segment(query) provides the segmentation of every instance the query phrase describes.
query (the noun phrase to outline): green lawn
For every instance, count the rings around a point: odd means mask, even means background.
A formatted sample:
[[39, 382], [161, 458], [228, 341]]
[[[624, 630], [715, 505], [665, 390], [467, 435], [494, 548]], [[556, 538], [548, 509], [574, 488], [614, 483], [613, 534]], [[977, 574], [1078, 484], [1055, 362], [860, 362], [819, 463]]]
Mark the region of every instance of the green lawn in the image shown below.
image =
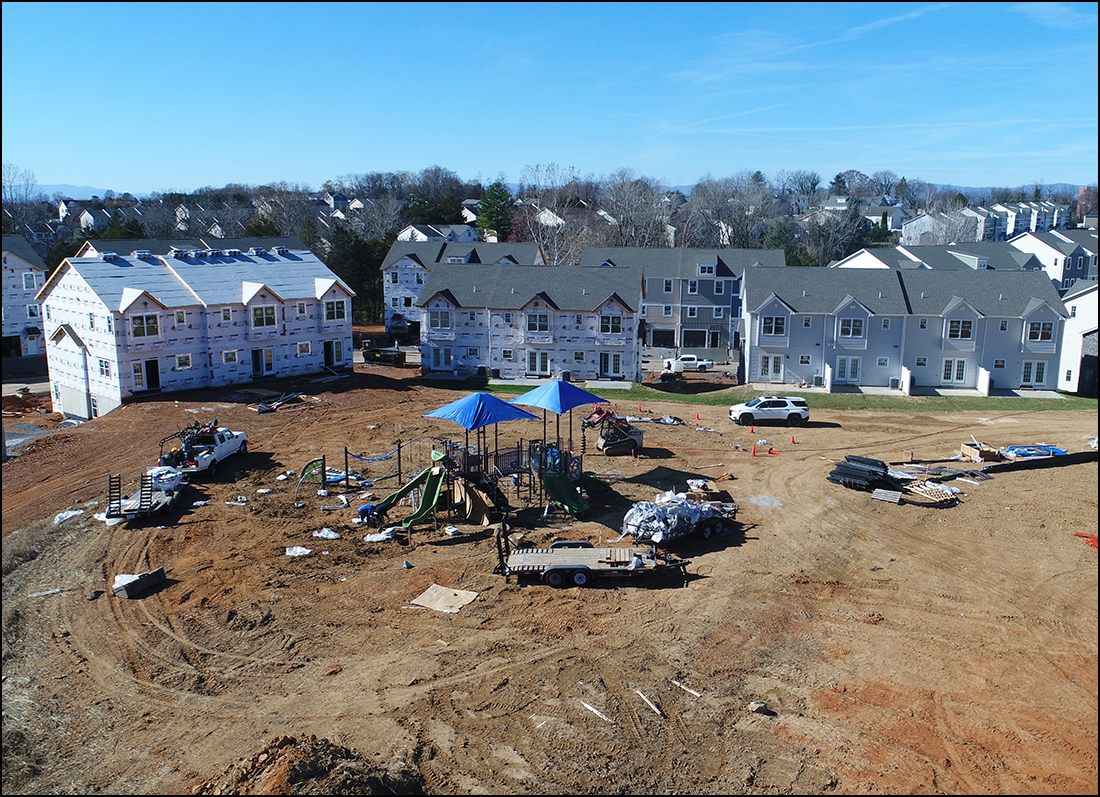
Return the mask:
[[[1098, 412], [1097, 399], [1081, 398], [1067, 394], [1061, 399], [998, 397], [919, 396], [915, 397], [848, 394], [801, 393], [797, 390], [783, 389], [783, 395], [806, 395], [812, 409], [908, 411], [921, 412], [969, 411], [1036, 411], [1049, 410]], [[653, 401], [724, 406], [747, 401], [760, 394], [752, 388], [741, 386], [703, 393], [689, 394], [669, 393], [634, 383], [629, 390], [612, 389], [588, 391], [607, 400], [635, 402]], [[535, 387], [503, 385], [489, 385], [487, 378], [470, 377], [463, 381], [422, 379], [418, 382], [426, 386], [466, 393], [479, 391], [496, 394], [507, 400], [528, 392]]]

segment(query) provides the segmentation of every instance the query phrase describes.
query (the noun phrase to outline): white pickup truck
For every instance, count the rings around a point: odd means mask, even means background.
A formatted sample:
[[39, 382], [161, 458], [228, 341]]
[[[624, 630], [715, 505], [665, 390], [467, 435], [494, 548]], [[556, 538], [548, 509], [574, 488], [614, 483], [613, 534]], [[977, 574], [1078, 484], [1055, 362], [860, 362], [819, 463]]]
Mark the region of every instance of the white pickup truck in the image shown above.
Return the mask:
[[681, 373], [687, 370], [696, 370], [700, 372], [704, 372], [714, 368], [714, 361], [709, 359], [703, 359], [691, 354], [683, 354], [676, 358], [665, 359], [663, 362], [663, 370], [674, 373]]
[[162, 453], [159, 464], [175, 467], [184, 473], [196, 473], [205, 472], [211, 477], [216, 477], [218, 464], [226, 458], [234, 454], [247, 452], [248, 437], [246, 432], [234, 432], [227, 428], [217, 426], [217, 421], [205, 424], [196, 423], [161, 441], [161, 449], [163, 453], [164, 444], [172, 440], [178, 440], [182, 442], [178, 447], [174, 447], [166, 454]]

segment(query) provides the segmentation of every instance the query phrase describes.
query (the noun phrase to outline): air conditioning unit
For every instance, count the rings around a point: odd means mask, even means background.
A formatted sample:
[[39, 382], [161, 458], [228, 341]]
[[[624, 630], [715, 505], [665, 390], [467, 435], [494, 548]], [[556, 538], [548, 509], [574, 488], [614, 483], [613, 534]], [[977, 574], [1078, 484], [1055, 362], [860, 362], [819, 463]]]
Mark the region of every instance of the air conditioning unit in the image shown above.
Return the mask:
[[815, 375], [813, 378], [813, 387], [824, 387], [824, 377], [821, 375]]
[[889, 389], [894, 390], [900, 389], [900, 377], [891, 377], [889, 380]]

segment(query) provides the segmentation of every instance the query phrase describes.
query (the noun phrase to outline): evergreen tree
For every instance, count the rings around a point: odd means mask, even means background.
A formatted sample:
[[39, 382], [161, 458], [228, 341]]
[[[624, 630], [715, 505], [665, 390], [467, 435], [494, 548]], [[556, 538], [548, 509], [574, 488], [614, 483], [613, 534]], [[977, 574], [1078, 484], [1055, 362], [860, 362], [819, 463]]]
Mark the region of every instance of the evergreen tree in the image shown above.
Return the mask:
[[507, 241], [512, 231], [512, 221], [515, 211], [513, 198], [505, 185], [498, 180], [488, 187], [479, 202], [476, 226], [483, 235], [487, 235], [491, 232], [495, 234], [498, 241]]

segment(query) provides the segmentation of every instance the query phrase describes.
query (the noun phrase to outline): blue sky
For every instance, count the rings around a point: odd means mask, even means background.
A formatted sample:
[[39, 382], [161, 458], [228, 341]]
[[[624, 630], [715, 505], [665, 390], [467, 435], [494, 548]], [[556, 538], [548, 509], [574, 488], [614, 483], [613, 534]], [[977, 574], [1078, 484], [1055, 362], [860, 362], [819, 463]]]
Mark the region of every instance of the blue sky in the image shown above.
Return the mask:
[[447, 167], [465, 179], [518, 181], [526, 165], [555, 163], [598, 178], [624, 166], [674, 186], [748, 170], [812, 169], [828, 181], [838, 172], [890, 170], [907, 177], [966, 186], [1017, 186], [1035, 182], [1088, 184], [1097, 182], [1097, 5], [1093, 3], [997, 3], [431, 4], [221, 3], [215, 4], [3, 3], [2, 35], [2, 159], [33, 171], [40, 183], [91, 185], [136, 193], [283, 180], [311, 185], [349, 173]]

